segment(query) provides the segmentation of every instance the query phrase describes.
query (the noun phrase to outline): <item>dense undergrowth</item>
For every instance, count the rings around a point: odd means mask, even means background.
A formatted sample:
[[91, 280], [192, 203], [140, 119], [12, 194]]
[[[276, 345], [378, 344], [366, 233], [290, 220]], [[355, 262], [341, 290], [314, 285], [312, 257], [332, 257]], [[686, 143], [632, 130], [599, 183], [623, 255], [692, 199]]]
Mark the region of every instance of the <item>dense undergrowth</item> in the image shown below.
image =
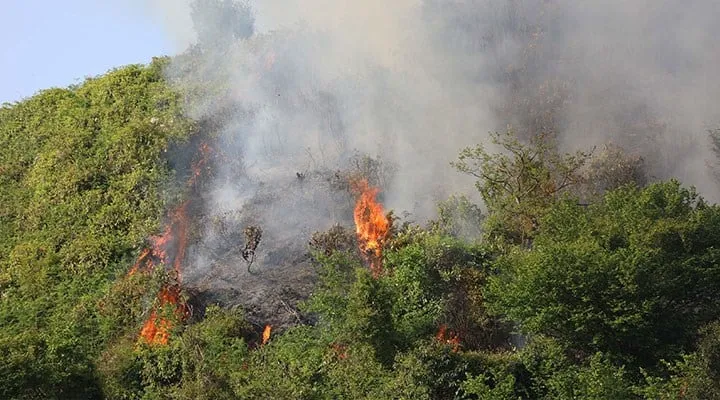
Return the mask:
[[168, 275], [160, 268], [149, 274], [127, 274], [147, 238], [158, 232], [164, 211], [170, 207], [177, 168], [168, 164], [167, 150], [189, 140], [197, 126], [181, 116], [179, 98], [162, 79], [163, 58], [147, 66], [128, 66], [68, 89], [51, 89], [0, 110], [0, 398], [223, 399], [248, 398], [307, 399], [473, 399], [720, 399], [720, 210], [674, 180], [641, 186], [634, 167], [607, 177], [613, 184], [596, 191], [603, 161], [586, 154], [558, 155], [549, 137], [523, 144], [511, 135], [495, 137], [506, 151], [500, 155], [487, 153], [482, 146], [464, 151], [455, 167], [476, 176], [488, 213], [460, 196], [439, 205], [439, 217], [426, 226], [396, 224], [386, 244], [382, 274], [375, 279], [367, 269], [350, 232], [341, 227], [315, 236], [310, 250], [320, 279], [302, 310], [312, 322], [277, 333], [263, 346], [239, 309], [210, 308], [186, 321], [163, 309], [173, 322], [168, 345], [150, 345], [138, 339], [138, 333]]

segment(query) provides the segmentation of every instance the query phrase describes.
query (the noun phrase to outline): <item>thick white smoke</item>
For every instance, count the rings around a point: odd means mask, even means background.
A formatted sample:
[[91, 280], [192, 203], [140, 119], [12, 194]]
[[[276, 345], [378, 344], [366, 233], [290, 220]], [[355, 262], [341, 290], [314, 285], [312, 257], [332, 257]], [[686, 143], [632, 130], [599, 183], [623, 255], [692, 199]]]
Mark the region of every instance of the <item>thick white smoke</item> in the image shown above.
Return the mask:
[[715, 201], [720, 197], [707, 165], [714, 161], [706, 130], [720, 126], [720, 82], [717, 72], [720, 61], [720, 8], [716, 0], [681, 2], [670, 0], [395, 0], [269, 0], [240, 3], [229, 0], [143, 0], [176, 37], [179, 48], [189, 50], [174, 59], [168, 74], [185, 90], [194, 85], [187, 110], [191, 117], [218, 121], [222, 151], [239, 162], [223, 166], [212, 185], [208, 213], [215, 216], [236, 213], [239, 221], [253, 220], [264, 227], [269, 237], [280, 241], [294, 235], [303, 244], [310, 232], [351, 216], [342, 214], [349, 200], [332, 191], [327, 177], [318, 172], [345, 169], [358, 153], [380, 158], [395, 169], [383, 188], [386, 207], [413, 213], [416, 219], [432, 218], [435, 202], [453, 193], [474, 193], [472, 183], [449, 166], [461, 148], [487, 140], [488, 132], [512, 127], [524, 136], [548, 129], [557, 132], [566, 150], [585, 149], [611, 141], [646, 159], [655, 179], [676, 177], [699, 188], [701, 193]]

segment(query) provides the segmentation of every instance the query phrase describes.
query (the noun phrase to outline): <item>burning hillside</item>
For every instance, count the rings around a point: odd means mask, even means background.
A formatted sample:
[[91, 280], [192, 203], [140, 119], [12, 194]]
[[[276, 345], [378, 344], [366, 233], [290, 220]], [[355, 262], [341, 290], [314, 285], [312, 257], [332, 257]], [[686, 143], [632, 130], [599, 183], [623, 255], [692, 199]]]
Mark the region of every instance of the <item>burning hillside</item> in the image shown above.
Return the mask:
[[[193, 313], [201, 317], [206, 306], [213, 304], [244, 309], [247, 319], [260, 331], [265, 326], [281, 329], [306, 321], [296, 308], [299, 301], [308, 297], [316, 280], [316, 273], [309, 258], [307, 244], [313, 232], [324, 230], [339, 222], [348, 226], [355, 220], [358, 245], [375, 277], [382, 273], [382, 249], [390, 228], [390, 223], [376, 197], [380, 189], [370, 186], [367, 179], [356, 179], [350, 177], [371, 176], [374, 181], [381, 180], [379, 162], [366, 158], [357, 158], [344, 170], [314, 170], [290, 174], [284, 179], [274, 179], [268, 182], [259, 181], [239, 170], [240, 178], [226, 189], [239, 197], [226, 197], [223, 202], [217, 203], [218, 193], [205, 189], [215, 185], [217, 172], [227, 168], [232, 155], [220, 150], [223, 144], [206, 140], [190, 146], [195, 149], [188, 168], [188, 176], [181, 195], [182, 201], [168, 213], [162, 233], [148, 238], [148, 247], [142, 251], [129, 273], [146, 273], [161, 265], [170, 272], [171, 281], [159, 293], [139, 336], [149, 343], [163, 344], [168, 342], [173, 323], [162, 314], [171, 308], [172, 320], [183, 321]], [[318, 204], [328, 205], [325, 210], [318, 209]]]

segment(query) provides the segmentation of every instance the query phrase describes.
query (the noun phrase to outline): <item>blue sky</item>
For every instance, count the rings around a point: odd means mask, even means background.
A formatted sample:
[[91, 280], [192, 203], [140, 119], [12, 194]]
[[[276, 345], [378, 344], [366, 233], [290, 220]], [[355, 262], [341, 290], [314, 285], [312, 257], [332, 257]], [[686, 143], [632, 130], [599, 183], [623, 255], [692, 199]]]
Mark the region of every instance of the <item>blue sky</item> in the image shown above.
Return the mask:
[[82, 81], [85, 77], [101, 74], [114, 67], [135, 63], [148, 63], [153, 56], [171, 54], [174, 46], [159, 24], [155, 23], [147, 13], [133, 1], [113, 0], [5, 0], [0, 15], [0, 36], [4, 42], [0, 50], [0, 103], [17, 101], [42, 89], [58, 86], [62, 87]]

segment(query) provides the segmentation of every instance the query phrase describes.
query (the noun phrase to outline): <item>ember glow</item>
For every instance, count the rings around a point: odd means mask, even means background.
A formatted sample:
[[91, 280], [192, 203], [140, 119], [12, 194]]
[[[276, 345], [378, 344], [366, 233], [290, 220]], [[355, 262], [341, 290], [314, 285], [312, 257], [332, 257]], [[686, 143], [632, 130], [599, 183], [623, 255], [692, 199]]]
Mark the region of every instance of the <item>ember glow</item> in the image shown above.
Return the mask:
[[371, 271], [374, 277], [378, 277], [382, 272], [382, 256], [383, 246], [388, 235], [390, 227], [390, 222], [384, 213], [383, 206], [375, 200], [380, 189], [370, 186], [366, 179], [358, 180], [354, 185], [354, 189], [359, 195], [354, 211], [354, 218], [360, 250], [369, 261]]
[[435, 339], [442, 343], [447, 344], [452, 346], [452, 350], [455, 352], [459, 351], [460, 347], [460, 339], [457, 333], [448, 330], [446, 325], [442, 324], [439, 328], [437, 334], [435, 335]]

